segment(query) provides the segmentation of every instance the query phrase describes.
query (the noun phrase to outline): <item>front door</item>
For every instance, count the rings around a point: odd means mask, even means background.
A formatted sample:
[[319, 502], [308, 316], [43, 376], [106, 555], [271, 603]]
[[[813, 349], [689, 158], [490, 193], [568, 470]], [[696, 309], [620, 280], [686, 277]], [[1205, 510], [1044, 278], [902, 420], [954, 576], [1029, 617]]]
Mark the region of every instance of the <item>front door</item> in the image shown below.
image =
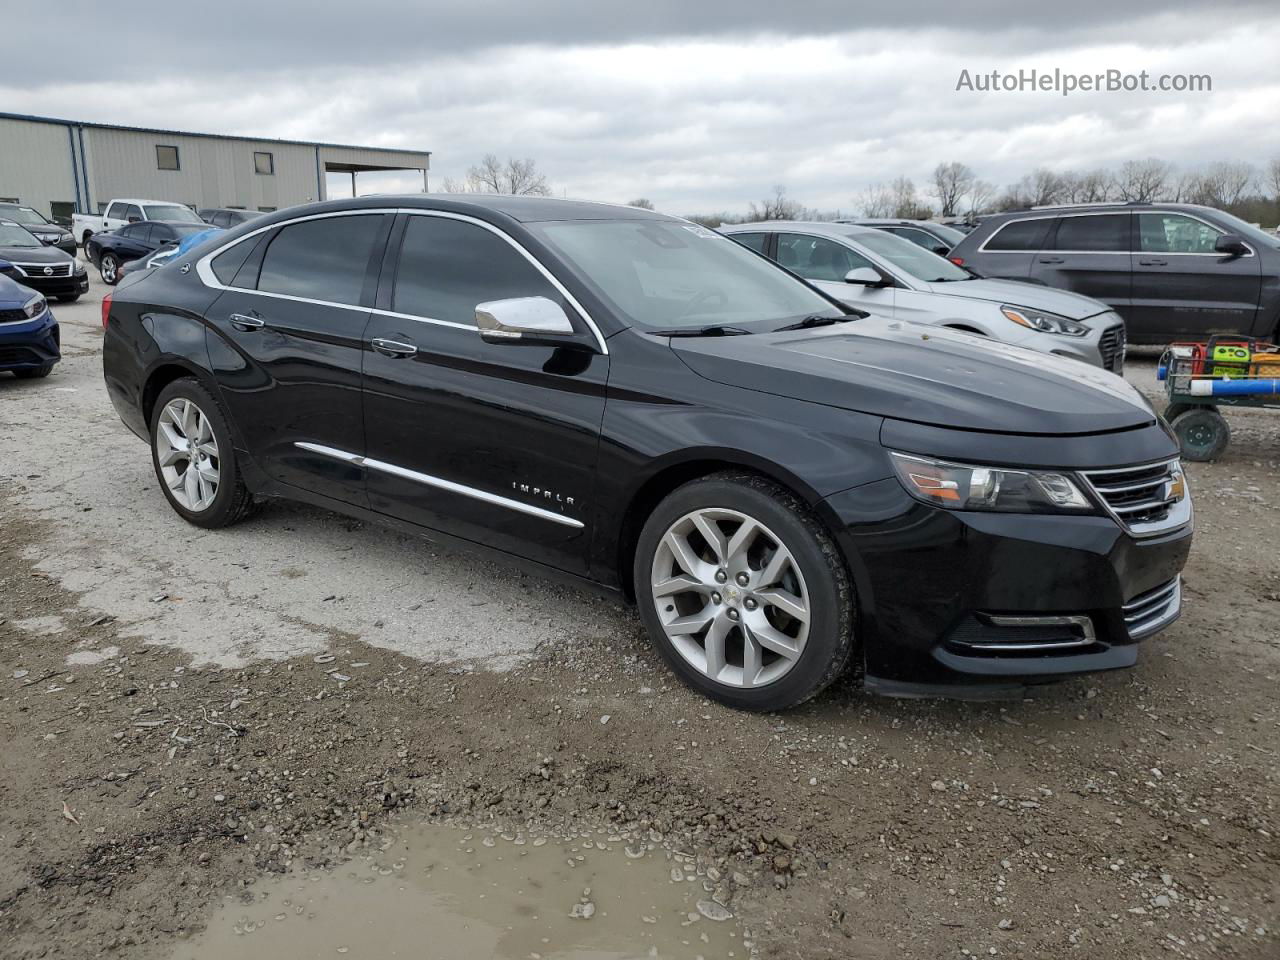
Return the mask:
[[1032, 263], [1031, 278], [1052, 287], [1068, 290], [1100, 300], [1127, 318], [1131, 303], [1130, 232], [1132, 215], [1127, 212], [1071, 215], [1059, 217]]
[[590, 531], [588, 527], [609, 358], [600, 352], [578, 348], [484, 343], [473, 321], [477, 303], [538, 295], [559, 303], [577, 326], [584, 323], [556, 286], [506, 235], [478, 222], [455, 215], [402, 215], [392, 239], [380, 295], [365, 338], [364, 379], [369, 500], [372, 509], [576, 573], [586, 572]]
[[1173, 337], [1206, 338], [1214, 334], [1246, 335], [1252, 332], [1261, 293], [1260, 258], [1255, 254], [1239, 257], [1222, 254], [1214, 250], [1217, 239], [1225, 232], [1197, 218], [1174, 212], [1137, 213], [1137, 241], [1132, 255], [1133, 275], [1132, 307], [1126, 317], [1131, 339], [1149, 342], [1166, 342]]
[[[224, 291], [208, 312], [210, 358], [222, 397], [250, 456], [275, 481], [358, 505], [365, 505], [364, 470], [351, 460], [365, 452], [360, 386], [363, 340], [391, 215], [369, 213], [312, 218], [284, 225], [261, 239], [252, 237], [214, 258], [210, 266]], [[349, 455], [348, 460], [334, 456], [332, 450]]]

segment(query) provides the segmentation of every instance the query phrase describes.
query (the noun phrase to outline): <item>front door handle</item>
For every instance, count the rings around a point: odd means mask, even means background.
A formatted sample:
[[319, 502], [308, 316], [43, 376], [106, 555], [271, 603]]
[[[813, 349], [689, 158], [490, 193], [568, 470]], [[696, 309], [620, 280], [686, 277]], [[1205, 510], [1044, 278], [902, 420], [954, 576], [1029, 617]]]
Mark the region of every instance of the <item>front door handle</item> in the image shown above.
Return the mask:
[[1137, 264], [1144, 266], [1164, 266], [1168, 265], [1168, 259], [1149, 258], [1147, 259], [1139, 259]]
[[404, 342], [381, 338], [373, 338], [370, 342], [374, 350], [388, 357], [397, 358], [407, 357], [415, 355], [417, 351], [416, 346]]
[[232, 326], [239, 330], [246, 332], [256, 330], [265, 326], [265, 322], [261, 318], [236, 313], [232, 313], [229, 319]]
[[1045, 264], [1060, 264], [1065, 262], [1064, 258], [1058, 257], [1041, 257], [1039, 262]]

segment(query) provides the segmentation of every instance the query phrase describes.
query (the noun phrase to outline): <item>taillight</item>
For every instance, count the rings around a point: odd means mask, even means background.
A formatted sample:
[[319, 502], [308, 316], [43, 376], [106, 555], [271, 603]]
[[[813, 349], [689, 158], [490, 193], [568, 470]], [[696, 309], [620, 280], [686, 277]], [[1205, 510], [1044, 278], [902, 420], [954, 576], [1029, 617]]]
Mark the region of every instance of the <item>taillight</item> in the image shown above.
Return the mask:
[[965, 261], [962, 257], [949, 257], [950, 262], [958, 266], [963, 266]]
[[107, 328], [112, 300], [112, 295], [109, 293], [104, 296], [102, 301], [101, 314], [102, 325], [105, 330]]

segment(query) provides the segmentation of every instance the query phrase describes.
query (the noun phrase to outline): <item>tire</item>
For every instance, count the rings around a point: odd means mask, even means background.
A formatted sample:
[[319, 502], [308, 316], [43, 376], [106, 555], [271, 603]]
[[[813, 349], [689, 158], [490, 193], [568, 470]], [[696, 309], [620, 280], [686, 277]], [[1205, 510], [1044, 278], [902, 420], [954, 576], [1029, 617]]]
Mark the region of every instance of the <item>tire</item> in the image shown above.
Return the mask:
[[13, 371], [16, 377], [20, 379], [36, 379], [48, 377], [53, 369], [53, 365], [51, 364], [37, 368], [28, 368]]
[[1161, 415], [1166, 422], [1171, 424], [1178, 416], [1187, 411], [1198, 409], [1198, 405], [1171, 402], [1161, 414]]
[[[634, 567], [634, 588], [641, 619], [658, 651], [685, 683], [721, 703], [744, 710], [771, 711], [795, 707], [816, 695], [847, 669], [854, 643], [854, 593], [845, 565], [830, 535], [797, 497], [769, 480], [750, 474], [726, 472], [695, 480], [675, 490], [654, 509], [638, 537]], [[741, 539], [747, 550], [734, 547], [748, 520], [757, 526]], [[710, 524], [718, 546], [700, 532]]]
[[72, 295], [66, 295], [57, 297], [57, 301], [60, 303], [68, 303], [66, 304], [74, 303], [80, 299], [81, 294], [76, 294]]
[[81, 248], [87, 261], [90, 260], [88, 248], [88, 244], [93, 235], [93, 231], [86, 231], [83, 235], [81, 241]]
[[[183, 378], [170, 383], [160, 392], [153, 409], [150, 426], [151, 448], [154, 471], [163, 493], [175, 511], [192, 525], [212, 529], [229, 526], [249, 516], [254, 506], [253, 497], [245, 485], [236, 458], [228, 422], [217, 401], [205, 386], [193, 378]], [[198, 440], [197, 455], [202, 457], [203, 467], [188, 481], [193, 462], [189, 455], [188, 439]]]
[[1217, 460], [1228, 446], [1230, 439], [1230, 427], [1225, 419], [1214, 407], [1198, 407], [1179, 413], [1170, 424], [1179, 441], [1183, 456], [1189, 460], [1200, 462]]
[[99, 262], [100, 274], [103, 281], [109, 285], [114, 285], [118, 283], [120, 278], [119, 272], [121, 264], [116, 255], [109, 252], [104, 252], [101, 256]]

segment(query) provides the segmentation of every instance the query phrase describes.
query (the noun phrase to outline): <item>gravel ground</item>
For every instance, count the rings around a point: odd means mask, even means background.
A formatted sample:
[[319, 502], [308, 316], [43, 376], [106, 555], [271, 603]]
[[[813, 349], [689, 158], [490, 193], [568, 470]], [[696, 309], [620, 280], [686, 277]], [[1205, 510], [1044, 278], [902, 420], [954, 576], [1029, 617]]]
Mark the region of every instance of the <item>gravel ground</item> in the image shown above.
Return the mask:
[[[1137, 669], [1047, 687], [1035, 700], [1003, 705], [883, 700], [842, 683], [799, 711], [767, 717], [735, 713], [705, 701], [671, 680], [627, 608], [486, 561], [309, 508], [277, 503], [232, 531], [206, 532], [182, 524], [156, 489], [145, 446], [120, 425], [101, 387], [98, 285], [80, 305], [59, 308], [67, 359], [43, 382], [0, 377], [0, 873], [0, 957], [162, 957], [206, 923], [216, 903], [295, 863], [332, 864], [370, 847], [395, 820], [501, 821], [547, 831], [604, 827], [694, 853], [721, 900], [746, 922], [761, 957], [1275, 957], [1280, 950], [1280, 788], [1280, 560], [1280, 413], [1231, 413], [1235, 440], [1222, 462], [1190, 465], [1198, 522], [1183, 620], [1147, 644]], [[1133, 382], [1151, 386], [1151, 356], [1130, 364]]]

